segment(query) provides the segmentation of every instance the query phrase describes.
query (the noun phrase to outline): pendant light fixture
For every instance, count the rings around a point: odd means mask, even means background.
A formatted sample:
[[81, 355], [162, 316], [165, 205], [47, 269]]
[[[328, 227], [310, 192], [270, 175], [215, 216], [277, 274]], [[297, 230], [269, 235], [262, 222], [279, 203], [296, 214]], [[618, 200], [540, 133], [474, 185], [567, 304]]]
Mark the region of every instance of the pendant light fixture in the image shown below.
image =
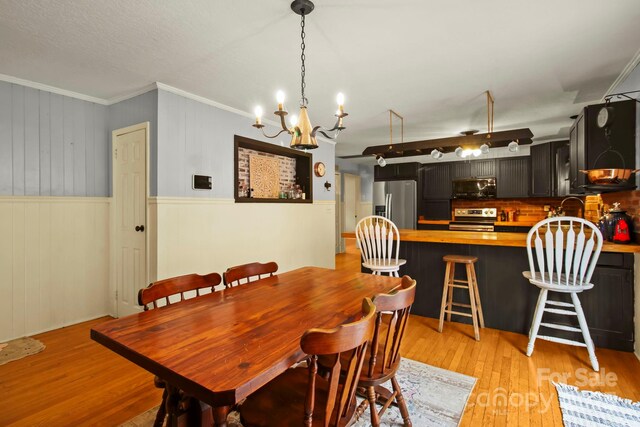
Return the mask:
[[344, 96], [341, 92], [337, 96], [338, 109], [335, 115], [337, 119], [333, 127], [329, 129], [322, 128], [321, 126], [312, 127], [307, 108], [308, 104], [308, 100], [305, 95], [305, 89], [306, 85], [305, 80], [305, 16], [312, 12], [314, 8], [313, 2], [309, 0], [295, 0], [290, 4], [291, 9], [297, 14], [301, 16], [301, 87], [300, 112], [298, 116], [292, 115], [290, 119], [290, 127], [286, 126], [285, 117], [288, 113], [284, 107], [285, 94], [280, 90], [276, 96], [278, 105], [278, 109], [273, 113], [280, 118], [280, 124], [282, 129], [276, 134], [272, 136], [266, 134], [261, 119], [263, 111], [259, 105], [255, 110], [256, 121], [252, 126], [260, 129], [265, 137], [270, 138], [274, 138], [285, 132], [292, 136], [290, 147], [298, 149], [313, 149], [318, 147], [316, 137], [318, 132], [327, 138], [334, 139], [338, 136], [339, 132], [345, 129], [343, 124], [343, 120], [348, 114], [344, 112]]

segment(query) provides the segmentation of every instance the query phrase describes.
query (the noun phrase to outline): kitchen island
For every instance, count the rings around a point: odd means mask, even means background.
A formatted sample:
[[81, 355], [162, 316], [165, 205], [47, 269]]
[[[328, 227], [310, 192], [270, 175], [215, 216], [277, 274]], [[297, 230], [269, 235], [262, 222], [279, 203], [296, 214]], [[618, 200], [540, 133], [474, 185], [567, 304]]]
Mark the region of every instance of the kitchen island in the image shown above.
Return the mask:
[[[448, 254], [477, 255], [478, 261], [475, 265], [486, 327], [502, 330], [528, 334], [538, 296], [539, 289], [522, 276], [522, 272], [529, 269], [526, 247], [526, 233], [490, 232], [473, 232], [438, 230], [400, 230], [400, 257], [407, 260], [407, 264], [401, 268], [400, 274], [407, 274], [417, 280], [417, 294], [411, 313], [427, 317], [439, 318], [445, 267], [442, 257]], [[634, 350], [634, 253], [640, 253], [640, 245], [633, 244], [625, 245], [605, 243], [592, 279], [596, 287], [582, 293], [580, 297], [594, 343], [599, 347], [630, 351]], [[456, 299], [462, 302], [468, 302], [466, 290], [456, 289]], [[554, 331], [555, 335], [567, 338], [580, 338], [569, 332]], [[547, 313], [544, 318], [557, 322], [566, 322], [566, 316], [558, 319]], [[454, 320], [470, 324], [471, 319], [454, 315]], [[554, 299], [568, 302], [568, 295], [554, 294]], [[355, 238], [355, 233], [343, 233], [344, 238]], [[457, 277], [463, 275], [463, 270], [460, 266]]]

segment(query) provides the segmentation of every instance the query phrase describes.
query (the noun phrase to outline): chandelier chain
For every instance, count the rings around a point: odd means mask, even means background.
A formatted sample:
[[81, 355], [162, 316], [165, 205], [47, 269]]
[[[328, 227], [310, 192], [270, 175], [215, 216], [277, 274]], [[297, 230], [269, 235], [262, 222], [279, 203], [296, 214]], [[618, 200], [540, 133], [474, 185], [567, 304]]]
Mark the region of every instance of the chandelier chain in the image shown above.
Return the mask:
[[306, 48], [305, 41], [305, 15], [303, 10], [301, 17], [301, 96], [300, 103], [301, 107], [307, 107], [308, 101], [305, 95], [305, 89], [306, 85], [305, 80], [305, 46]]

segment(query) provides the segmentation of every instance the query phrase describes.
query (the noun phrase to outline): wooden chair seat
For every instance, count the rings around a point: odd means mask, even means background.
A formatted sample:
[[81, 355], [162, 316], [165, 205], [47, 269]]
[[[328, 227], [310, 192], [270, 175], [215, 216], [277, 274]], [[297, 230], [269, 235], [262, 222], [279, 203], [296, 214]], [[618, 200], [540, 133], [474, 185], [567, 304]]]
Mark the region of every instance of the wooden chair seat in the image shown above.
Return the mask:
[[406, 259], [400, 259], [396, 260], [393, 259], [389, 260], [368, 260], [361, 263], [366, 268], [383, 272], [387, 272], [398, 271], [399, 267], [406, 264]]
[[[246, 427], [299, 427], [303, 425], [305, 403], [309, 373], [307, 367], [297, 367], [289, 370], [250, 396], [241, 407], [242, 425]], [[315, 408], [326, 408], [329, 391], [329, 385], [328, 381], [319, 377], [316, 381], [315, 396]], [[325, 417], [321, 410], [312, 419], [312, 426], [325, 426]], [[352, 403], [346, 419], [351, 419], [355, 411], [355, 403]], [[335, 416], [336, 407], [331, 416]], [[339, 386], [338, 394], [343, 387]]]
[[[364, 298], [362, 312], [363, 317], [355, 322], [341, 325], [333, 329], [312, 329], [305, 332], [300, 341], [300, 347], [308, 356], [306, 368], [296, 368], [288, 370], [248, 397], [240, 407], [241, 422], [246, 427], [333, 426], [342, 427], [351, 425], [356, 407], [355, 394], [369, 340], [373, 337], [376, 309], [369, 298]], [[318, 375], [318, 356], [326, 356], [326, 375], [322, 376]], [[346, 365], [341, 362], [346, 354]]]
[[471, 264], [475, 263], [478, 259], [478, 258], [474, 256], [460, 255], [447, 255], [443, 257], [443, 261], [448, 262], [460, 263], [465, 264]]

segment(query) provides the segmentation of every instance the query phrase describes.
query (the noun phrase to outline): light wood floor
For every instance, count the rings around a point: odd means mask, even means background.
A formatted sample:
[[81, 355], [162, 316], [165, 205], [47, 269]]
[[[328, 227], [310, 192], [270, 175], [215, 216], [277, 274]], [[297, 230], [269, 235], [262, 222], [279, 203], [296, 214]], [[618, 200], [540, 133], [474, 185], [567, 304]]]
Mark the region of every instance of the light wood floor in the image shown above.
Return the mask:
[[[555, 391], [548, 378], [580, 386], [580, 388], [611, 393], [636, 401], [640, 400], [640, 361], [632, 354], [597, 348], [602, 372], [596, 375], [590, 369], [586, 350], [539, 340], [532, 358], [524, 356], [527, 338], [523, 335], [488, 329], [481, 330], [481, 342], [474, 341], [471, 326], [448, 322], [442, 334], [437, 332], [437, 320], [412, 315], [403, 347], [403, 356], [478, 378], [461, 425], [563, 425]], [[46, 426], [117, 425], [158, 404], [161, 392], [153, 387], [152, 375], [89, 339], [89, 328], [105, 319], [99, 319], [35, 336], [46, 344], [47, 348], [40, 354], [0, 366], [0, 425]], [[336, 256], [336, 269], [359, 269], [359, 255], [351, 245], [347, 253]]]

